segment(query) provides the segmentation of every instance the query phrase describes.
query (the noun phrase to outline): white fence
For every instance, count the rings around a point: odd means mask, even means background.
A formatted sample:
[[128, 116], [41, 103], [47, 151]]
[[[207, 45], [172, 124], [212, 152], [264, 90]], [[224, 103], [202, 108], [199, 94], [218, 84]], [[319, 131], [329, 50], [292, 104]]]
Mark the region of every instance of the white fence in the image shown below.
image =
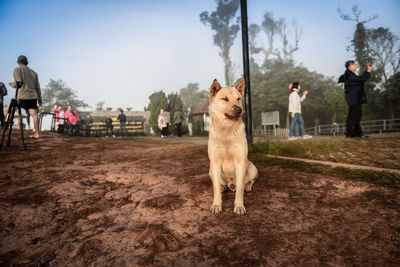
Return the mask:
[[[377, 133], [400, 132], [400, 118], [394, 118], [396, 119], [372, 120], [368, 121], [364, 121], [360, 122], [363, 133], [368, 134]], [[306, 132], [315, 136], [326, 135], [334, 135], [332, 136], [341, 135], [345, 135], [346, 127], [345, 123], [335, 123], [327, 125], [322, 125], [306, 128]]]
[[283, 138], [288, 136], [289, 130], [290, 129], [284, 128], [266, 128], [262, 129], [257, 129], [253, 130], [253, 135], [257, 137], [264, 137], [279, 138]]

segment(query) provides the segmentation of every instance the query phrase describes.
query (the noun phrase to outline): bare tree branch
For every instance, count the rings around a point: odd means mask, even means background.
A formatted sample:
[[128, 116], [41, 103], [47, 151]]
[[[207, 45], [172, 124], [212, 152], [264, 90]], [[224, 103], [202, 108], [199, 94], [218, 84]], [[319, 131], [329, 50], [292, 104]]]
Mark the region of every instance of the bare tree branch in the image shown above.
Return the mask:
[[339, 15], [343, 20], [348, 21], [354, 21], [357, 23], [362, 23], [364, 24], [376, 19], [377, 17], [378, 19], [378, 15], [374, 15], [366, 19], [367, 20], [360, 21], [361, 11], [358, 5], [353, 5], [351, 9], [351, 14], [345, 13], [343, 11], [339, 6], [337, 10], [337, 11]]

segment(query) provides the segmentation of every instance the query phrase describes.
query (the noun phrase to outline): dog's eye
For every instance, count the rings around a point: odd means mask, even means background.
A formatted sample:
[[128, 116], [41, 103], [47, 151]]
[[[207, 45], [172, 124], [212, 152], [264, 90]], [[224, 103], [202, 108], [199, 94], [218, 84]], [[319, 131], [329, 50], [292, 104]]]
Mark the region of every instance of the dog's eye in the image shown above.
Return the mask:
[[238, 101], [242, 100], [240, 99], [242, 98], [237, 98]]
[[228, 101], [230, 100], [226, 97], [225, 97], [223, 98], [222, 99], [222, 100], [227, 101]]

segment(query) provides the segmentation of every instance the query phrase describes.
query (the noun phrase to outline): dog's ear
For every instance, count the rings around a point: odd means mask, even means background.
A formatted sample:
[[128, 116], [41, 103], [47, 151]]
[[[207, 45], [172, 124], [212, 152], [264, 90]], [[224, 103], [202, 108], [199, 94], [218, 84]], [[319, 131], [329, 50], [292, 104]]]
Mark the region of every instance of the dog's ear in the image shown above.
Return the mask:
[[234, 86], [240, 93], [242, 95], [244, 94], [245, 86], [245, 80], [243, 79], [241, 80]]
[[221, 86], [217, 80], [218, 79], [214, 79], [214, 80], [210, 88], [210, 99], [213, 99], [218, 92], [222, 87]]

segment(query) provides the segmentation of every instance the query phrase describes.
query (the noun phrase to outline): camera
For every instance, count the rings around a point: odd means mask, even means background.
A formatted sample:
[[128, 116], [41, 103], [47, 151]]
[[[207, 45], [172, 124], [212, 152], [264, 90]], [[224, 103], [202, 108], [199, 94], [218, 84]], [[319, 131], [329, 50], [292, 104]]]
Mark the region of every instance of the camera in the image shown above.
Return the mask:
[[15, 82], [15, 87], [16, 89], [20, 89], [22, 87], [23, 83], [24, 82], [17, 82], [19, 81]]

